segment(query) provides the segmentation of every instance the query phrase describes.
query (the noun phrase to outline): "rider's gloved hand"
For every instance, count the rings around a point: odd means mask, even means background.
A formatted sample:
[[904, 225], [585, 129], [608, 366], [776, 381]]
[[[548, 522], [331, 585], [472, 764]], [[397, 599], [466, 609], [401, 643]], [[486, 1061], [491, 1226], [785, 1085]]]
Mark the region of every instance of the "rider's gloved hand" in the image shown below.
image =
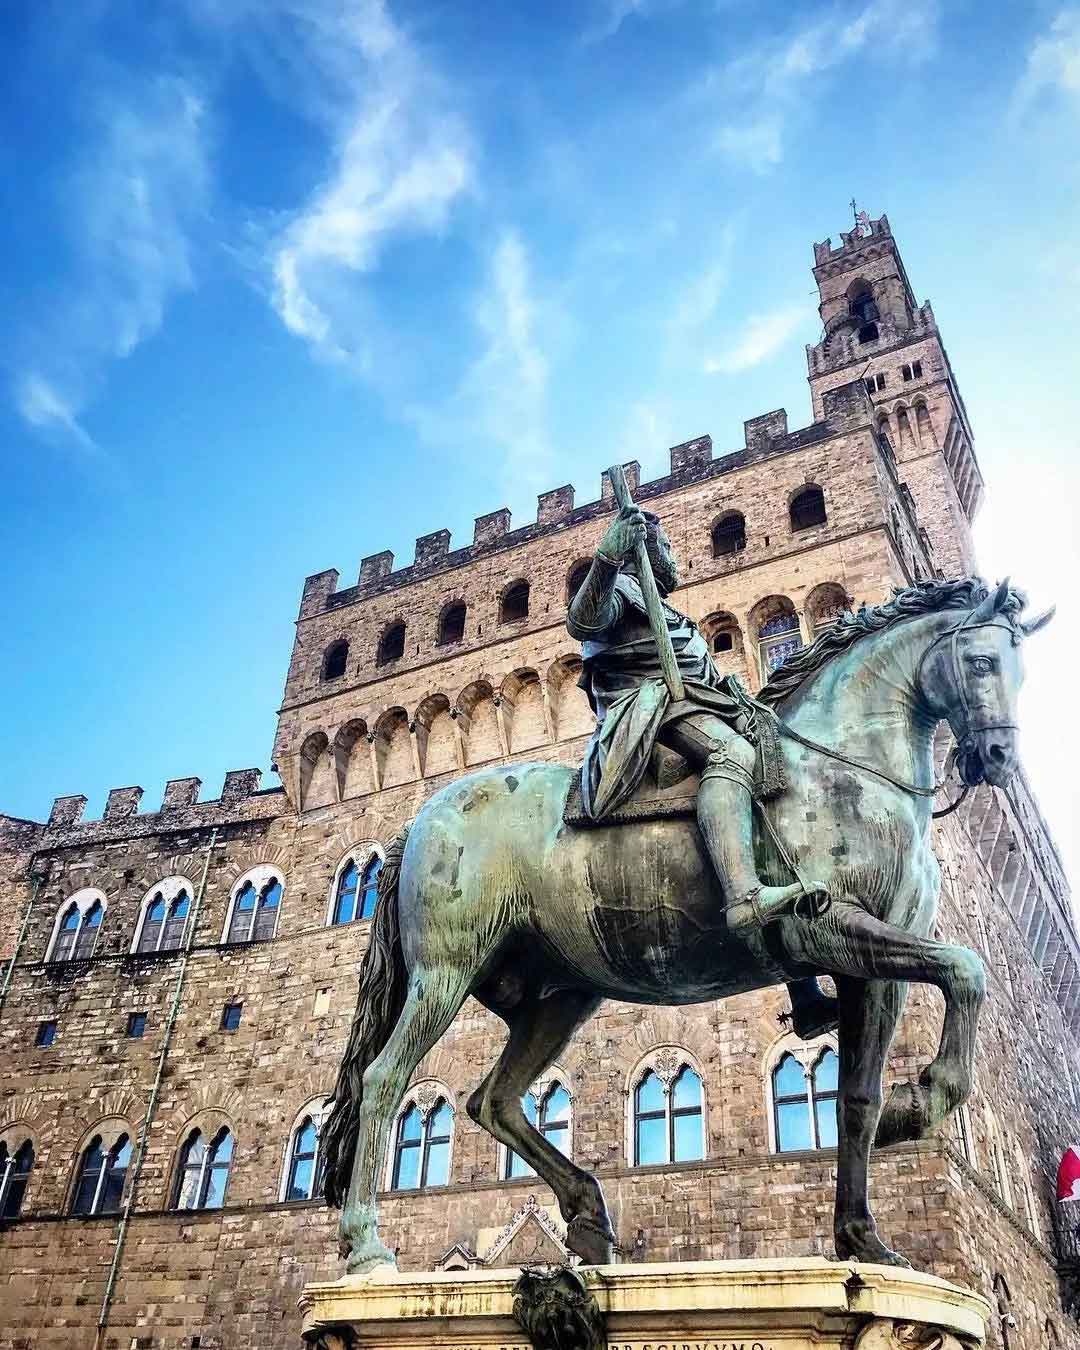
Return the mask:
[[645, 543], [647, 531], [646, 521], [643, 512], [635, 505], [621, 510], [604, 535], [597, 551], [598, 555], [614, 563], [621, 563], [632, 558], [639, 543]]

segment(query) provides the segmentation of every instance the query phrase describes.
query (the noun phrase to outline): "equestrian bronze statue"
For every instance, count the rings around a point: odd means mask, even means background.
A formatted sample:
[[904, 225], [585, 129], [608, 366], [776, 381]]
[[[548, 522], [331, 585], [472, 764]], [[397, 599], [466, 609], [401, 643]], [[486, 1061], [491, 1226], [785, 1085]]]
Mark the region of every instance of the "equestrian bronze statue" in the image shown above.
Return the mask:
[[[568, 1227], [567, 1243], [587, 1264], [611, 1261], [615, 1241], [599, 1182], [546, 1139], [525, 1117], [521, 1099], [605, 998], [655, 1005], [694, 1004], [787, 982], [800, 1034], [837, 1024], [840, 1050], [835, 1246], [838, 1258], [906, 1265], [879, 1237], [866, 1193], [870, 1149], [931, 1134], [969, 1095], [984, 972], [975, 952], [931, 939], [941, 878], [929, 837], [934, 793], [933, 733], [944, 719], [957, 739], [953, 757], [965, 784], [1005, 785], [1017, 768], [1016, 696], [1022, 679], [1022, 642], [1051, 616], [1023, 622], [1024, 597], [1005, 582], [991, 591], [978, 579], [920, 582], [881, 604], [843, 615], [815, 641], [788, 658], [755, 697], [718, 673], [695, 625], [661, 599], [677, 582], [669, 543], [657, 519], [635, 509], [627, 494], [569, 611], [568, 627], [583, 643], [583, 682], [600, 720], [581, 769], [550, 763], [508, 763], [472, 772], [437, 791], [388, 851], [361, 975], [358, 1005], [322, 1143], [326, 1195], [341, 1211], [340, 1244], [354, 1273], [394, 1260], [376, 1231], [376, 1200], [390, 1129], [413, 1073], [471, 995], [504, 1020], [510, 1032], [500, 1059], [468, 1099], [467, 1112], [551, 1186]], [[914, 1082], [896, 1083], [883, 1105], [882, 1071], [910, 980], [934, 984], [945, 997], [939, 1052]], [[662, 779], [697, 773], [698, 790], [683, 810], [663, 803]], [[835, 1002], [816, 987], [819, 973], [836, 980]]]

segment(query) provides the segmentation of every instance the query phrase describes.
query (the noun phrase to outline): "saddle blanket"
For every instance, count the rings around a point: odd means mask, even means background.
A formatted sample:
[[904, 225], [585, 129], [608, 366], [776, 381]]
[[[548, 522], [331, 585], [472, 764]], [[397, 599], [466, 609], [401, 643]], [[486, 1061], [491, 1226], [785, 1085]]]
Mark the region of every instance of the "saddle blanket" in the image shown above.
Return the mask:
[[699, 777], [681, 757], [661, 747], [657, 747], [650, 767], [628, 801], [596, 822], [584, 813], [581, 792], [581, 771], [576, 772], [572, 778], [564, 809], [563, 820], [570, 827], [600, 827], [656, 819], [695, 815]]

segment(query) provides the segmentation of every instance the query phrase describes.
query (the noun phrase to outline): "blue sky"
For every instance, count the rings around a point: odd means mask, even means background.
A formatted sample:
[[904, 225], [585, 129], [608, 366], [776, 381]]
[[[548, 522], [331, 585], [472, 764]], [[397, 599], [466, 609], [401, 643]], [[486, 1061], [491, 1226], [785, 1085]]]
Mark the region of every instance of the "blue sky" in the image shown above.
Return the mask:
[[849, 199], [890, 218], [919, 299], [931, 298], [974, 423], [989, 494], [978, 535], [987, 574], [1008, 572], [1061, 615], [1031, 649], [1024, 712], [1028, 767], [1058, 836], [1068, 848], [1078, 802], [1066, 768], [1080, 746], [1052, 709], [1063, 665], [1077, 659], [1078, 356], [1080, 301], [1080, 9], [1047, 4], [856, 0], [841, 4], [606, 0], [512, 5], [325, 0], [23, 0], [0, 10], [6, 65], [0, 105], [8, 135], [0, 151], [0, 431], [6, 599], [1, 810], [42, 819], [56, 793], [85, 792], [96, 815], [110, 786], [140, 782], [153, 809], [166, 778], [197, 773], [215, 796], [225, 769], [267, 763], [303, 576], [336, 565], [347, 585], [363, 555], [389, 547], [406, 563], [416, 535], [445, 526], [467, 543], [474, 515], [508, 504], [519, 524], [534, 518], [536, 493], [571, 480], [588, 501], [612, 459], [640, 458], [646, 477], [664, 471], [667, 446], [710, 431], [718, 452], [740, 445], [743, 419], [784, 404], [794, 427], [810, 421], [802, 344], [818, 338], [810, 244], [849, 226]]

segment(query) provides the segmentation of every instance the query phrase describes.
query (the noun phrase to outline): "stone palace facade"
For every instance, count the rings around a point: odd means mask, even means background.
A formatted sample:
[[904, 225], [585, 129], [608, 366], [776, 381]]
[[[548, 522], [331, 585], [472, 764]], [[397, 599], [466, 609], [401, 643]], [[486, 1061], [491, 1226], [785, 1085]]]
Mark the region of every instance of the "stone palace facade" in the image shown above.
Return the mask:
[[[141, 810], [139, 787], [113, 789], [101, 820], [83, 820], [84, 797], [59, 797], [45, 824], [0, 816], [0, 1039], [0, 1348], [296, 1350], [301, 1286], [338, 1275], [334, 1215], [311, 1193], [322, 1113], [349, 1025], [382, 850], [432, 791], [471, 766], [522, 759], [579, 760], [593, 720], [577, 682], [580, 658], [564, 627], [566, 605], [613, 508], [608, 483], [581, 506], [568, 485], [540, 495], [536, 521], [513, 529], [506, 509], [477, 517], [473, 542], [452, 550], [446, 529], [423, 536], [405, 567], [384, 552], [363, 559], [354, 585], [327, 570], [305, 580], [273, 754], [282, 787], [260, 788], [258, 770], [229, 772], [217, 799], [201, 799], [198, 778], [172, 780], [158, 809]], [[676, 603], [698, 621], [722, 665], [756, 689], [764, 672], [828, 624], [842, 607], [883, 598], [895, 584], [975, 570], [970, 529], [983, 489], [967, 413], [930, 304], [917, 302], [885, 216], [813, 249], [824, 334], [807, 352], [812, 411], [808, 425], [790, 431], [784, 409], [749, 419], [743, 446], [717, 455], [708, 436], [671, 448], [669, 475], [647, 483], [626, 466], [638, 500], [663, 517], [683, 567]], [[918, 1267], [983, 1291], [996, 1307], [992, 1344], [1022, 1350], [1078, 1341], [1060, 1296], [1076, 1254], [1053, 1198], [1053, 1168], [1080, 1131], [1080, 951], [1063, 867], [1023, 775], [1006, 794], [980, 787], [936, 830], [943, 882], [939, 935], [968, 943], [985, 957], [989, 985], [973, 1100], [941, 1138], [879, 1155], [871, 1181], [881, 1229]], [[829, 1037], [804, 1045], [785, 1029], [786, 993], [773, 990], [685, 1010], [605, 1004], [530, 1097], [529, 1108], [551, 1139], [600, 1175], [627, 1261], [829, 1254], [837, 1066]], [[549, 1191], [466, 1117], [464, 1101], [498, 1053], [503, 1024], [471, 1003], [420, 1069], [396, 1128], [382, 1204], [384, 1231], [406, 1269], [494, 1266], [561, 1257], [563, 1231]], [[910, 998], [890, 1070], [911, 1078], [935, 1046], [941, 1001], [921, 987]]]

